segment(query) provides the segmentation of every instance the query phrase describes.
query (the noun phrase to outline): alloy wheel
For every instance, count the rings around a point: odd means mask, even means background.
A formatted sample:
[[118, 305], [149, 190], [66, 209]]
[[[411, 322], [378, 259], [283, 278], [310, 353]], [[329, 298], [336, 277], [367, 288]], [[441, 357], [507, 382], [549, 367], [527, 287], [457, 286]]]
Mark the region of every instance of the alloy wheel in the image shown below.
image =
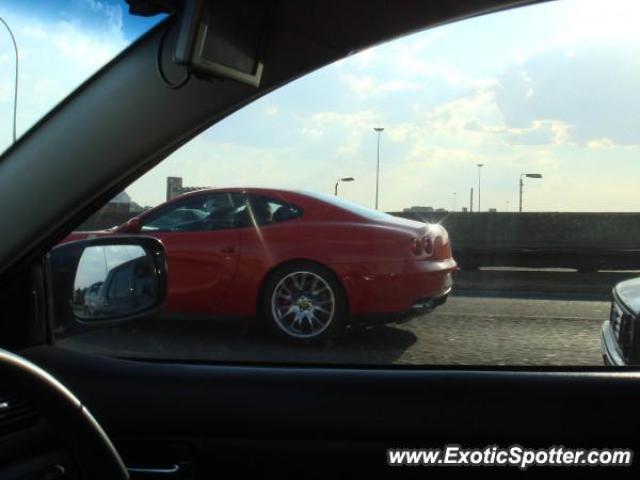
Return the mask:
[[331, 323], [335, 314], [335, 298], [334, 293], [329, 284], [318, 274], [308, 271], [298, 271], [287, 274], [279, 281], [273, 291], [271, 299], [271, 308], [273, 317], [278, 327], [287, 335], [298, 338], [313, 338], [325, 331]]

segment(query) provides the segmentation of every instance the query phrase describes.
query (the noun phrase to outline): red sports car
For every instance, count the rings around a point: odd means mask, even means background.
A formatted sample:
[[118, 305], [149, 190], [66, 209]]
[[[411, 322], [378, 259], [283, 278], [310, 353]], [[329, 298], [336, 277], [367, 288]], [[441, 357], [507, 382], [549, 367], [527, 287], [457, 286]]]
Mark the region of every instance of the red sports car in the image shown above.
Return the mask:
[[[114, 229], [93, 234], [143, 234], [159, 238], [166, 247], [169, 266], [169, 290], [165, 310], [172, 313], [191, 313], [229, 317], [258, 316], [265, 319], [272, 330], [289, 339], [314, 340], [326, 338], [342, 329], [347, 323], [386, 322], [403, 320], [431, 310], [445, 301], [452, 287], [452, 274], [456, 269], [447, 232], [442, 226], [403, 219], [357, 205], [333, 196], [316, 193], [269, 189], [236, 188], [203, 190], [186, 194], [145, 212]], [[65, 241], [86, 237], [90, 232], [74, 232]]]

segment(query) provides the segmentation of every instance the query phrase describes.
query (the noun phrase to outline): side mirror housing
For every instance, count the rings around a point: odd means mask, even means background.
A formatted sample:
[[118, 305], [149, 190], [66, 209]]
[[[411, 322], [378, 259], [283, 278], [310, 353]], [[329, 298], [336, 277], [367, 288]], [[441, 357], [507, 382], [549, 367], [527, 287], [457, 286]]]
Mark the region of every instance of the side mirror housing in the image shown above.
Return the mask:
[[165, 248], [159, 240], [149, 237], [106, 236], [71, 242], [55, 247], [49, 254], [49, 278], [51, 302], [56, 323], [64, 329], [68, 328], [72, 330], [74, 325], [110, 321], [128, 320], [148, 315], [160, 309], [166, 298], [168, 281]]

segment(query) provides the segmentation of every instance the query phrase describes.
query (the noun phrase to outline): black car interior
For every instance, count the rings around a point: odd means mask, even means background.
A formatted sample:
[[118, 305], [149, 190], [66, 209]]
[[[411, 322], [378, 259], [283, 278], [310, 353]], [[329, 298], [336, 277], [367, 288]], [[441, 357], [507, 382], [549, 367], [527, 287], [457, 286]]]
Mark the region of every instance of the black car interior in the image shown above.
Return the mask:
[[[177, 16], [185, 5], [179, 0], [130, 0], [132, 11], [145, 14], [164, 12], [172, 15], [122, 53], [38, 123], [0, 158], [0, 203], [5, 213], [0, 216], [0, 340], [0, 356], [0, 479], [217, 478], [226, 470], [260, 473], [272, 468], [282, 475], [319, 476], [369, 472], [431, 475], [431, 471], [387, 467], [387, 447], [436, 447], [463, 442], [467, 446], [522, 444], [528, 446], [639, 447], [640, 418], [635, 412], [640, 400], [640, 374], [633, 369], [380, 367], [329, 366], [302, 364], [220, 364], [141, 361], [75, 352], [57, 347], [53, 337], [53, 318], [61, 313], [51, 304], [51, 269], [47, 252], [107, 200], [198, 133], [261, 96], [294, 79], [359, 50], [417, 30], [476, 15], [535, 2], [495, 0], [428, 2], [421, 0], [308, 0], [272, 0], [260, 50], [261, 72], [255, 64], [243, 80], [224, 78], [174, 63], [169, 50], [179, 39]], [[168, 87], [166, 79], [176, 83], [189, 70], [189, 78], [180, 87]], [[33, 191], [48, 201], [32, 202]], [[158, 77], [158, 56], [165, 78]], [[74, 171], [75, 182], [64, 181]]]

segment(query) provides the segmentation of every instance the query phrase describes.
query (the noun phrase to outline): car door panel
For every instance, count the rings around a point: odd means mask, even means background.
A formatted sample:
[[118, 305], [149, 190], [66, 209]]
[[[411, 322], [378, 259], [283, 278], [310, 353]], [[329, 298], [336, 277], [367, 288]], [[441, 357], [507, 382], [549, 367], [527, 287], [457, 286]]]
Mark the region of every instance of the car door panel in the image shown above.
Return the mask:
[[244, 201], [242, 195], [237, 193], [216, 192], [214, 193], [196, 193], [185, 196], [161, 206], [142, 216], [140, 220], [142, 234], [154, 236], [162, 241], [166, 249], [169, 274], [169, 289], [165, 310], [169, 313], [223, 314], [228, 291], [235, 275], [239, 252], [240, 233], [227, 214]]
[[240, 237], [237, 229], [197, 232], [162, 232], [153, 235], [162, 241], [167, 251], [169, 275], [169, 290], [165, 310], [172, 312], [205, 313], [219, 313], [224, 304], [227, 292], [233, 280], [238, 260], [239, 242]]

